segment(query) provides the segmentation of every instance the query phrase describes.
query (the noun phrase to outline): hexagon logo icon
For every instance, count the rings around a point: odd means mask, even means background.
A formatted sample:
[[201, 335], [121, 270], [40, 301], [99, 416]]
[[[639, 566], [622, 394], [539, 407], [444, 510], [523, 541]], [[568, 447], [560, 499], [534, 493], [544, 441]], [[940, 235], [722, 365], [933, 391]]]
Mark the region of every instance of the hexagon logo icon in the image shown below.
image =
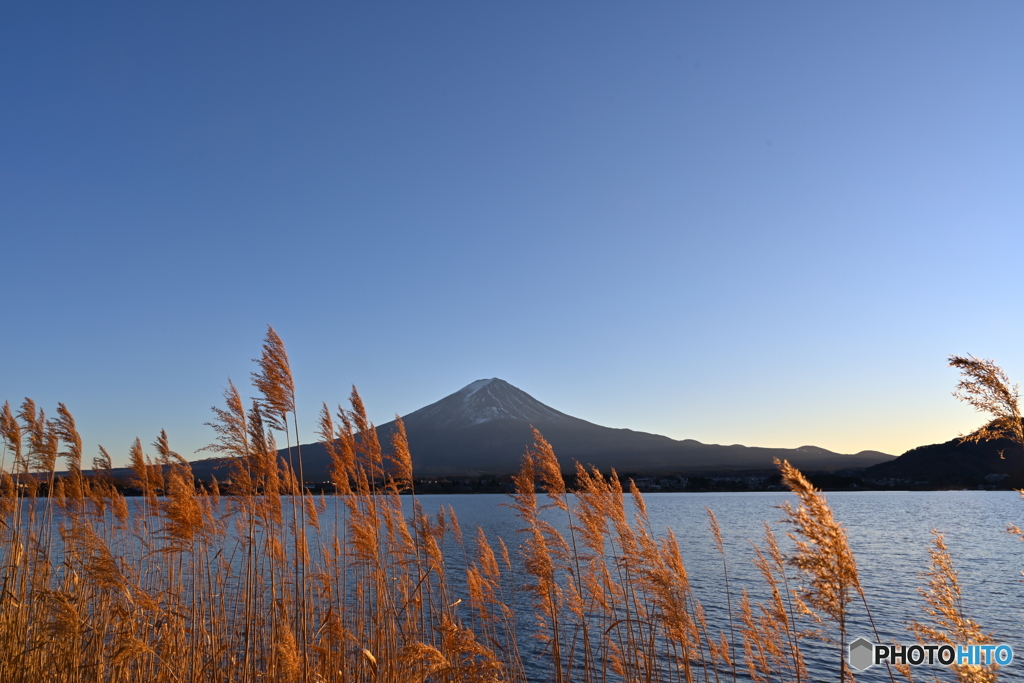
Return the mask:
[[850, 643], [848, 651], [848, 662], [851, 667], [858, 671], [863, 671], [873, 665], [873, 655], [874, 647], [873, 643], [862, 637]]

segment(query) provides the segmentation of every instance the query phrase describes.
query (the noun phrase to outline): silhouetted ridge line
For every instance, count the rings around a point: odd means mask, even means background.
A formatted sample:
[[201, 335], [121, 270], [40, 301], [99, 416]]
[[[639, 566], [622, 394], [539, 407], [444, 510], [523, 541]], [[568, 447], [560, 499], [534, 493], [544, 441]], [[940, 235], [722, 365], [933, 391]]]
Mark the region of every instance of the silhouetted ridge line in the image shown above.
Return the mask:
[[[518, 470], [525, 449], [534, 441], [531, 427], [536, 427], [552, 445], [564, 471], [571, 471], [574, 461], [627, 473], [701, 473], [746, 470], [774, 470], [773, 458], [785, 459], [804, 470], [821, 472], [862, 468], [893, 460], [893, 456], [869, 450], [848, 456], [812, 446], [789, 449], [704, 444], [691, 439], [675, 440], [665, 436], [626, 429], [609, 428], [560, 412], [500, 378], [478, 379], [446, 397], [402, 417], [411, 449], [416, 477], [443, 477], [511, 474]], [[306, 481], [326, 481], [329, 459], [322, 444], [304, 444], [302, 448]], [[195, 474], [204, 479], [223, 470], [223, 466], [211, 460], [194, 463]], [[394, 421], [377, 427], [381, 444], [389, 444], [396, 427]]]

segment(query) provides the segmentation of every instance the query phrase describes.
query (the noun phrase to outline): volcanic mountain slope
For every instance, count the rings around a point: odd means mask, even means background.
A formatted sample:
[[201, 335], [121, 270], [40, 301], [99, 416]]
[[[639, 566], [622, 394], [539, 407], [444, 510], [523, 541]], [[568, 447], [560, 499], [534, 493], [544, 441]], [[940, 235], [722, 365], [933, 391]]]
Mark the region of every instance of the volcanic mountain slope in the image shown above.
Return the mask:
[[[864, 467], [891, 460], [893, 456], [869, 450], [847, 456], [811, 446], [794, 449], [783, 449], [710, 445], [691, 440], [678, 441], [664, 436], [597, 425], [555, 410], [499, 378], [477, 380], [453, 394], [403, 417], [417, 476], [463, 476], [514, 473], [519, 468], [523, 452], [533, 441], [531, 426], [537, 428], [552, 445], [565, 471], [571, 471], [576, 461], [606, 470], [614, 468], [621, 473], [705, 473], [738, 470], [773, 469], [772, 458], [785, 458], [804, 470], [825, 471]], [[327, 479], [329, 459], [322, 444], [302, 445], [304, 469], [307, 481]], [[378, 427], [381, 444], [389, 444], [396, 425], [393, 421]]]

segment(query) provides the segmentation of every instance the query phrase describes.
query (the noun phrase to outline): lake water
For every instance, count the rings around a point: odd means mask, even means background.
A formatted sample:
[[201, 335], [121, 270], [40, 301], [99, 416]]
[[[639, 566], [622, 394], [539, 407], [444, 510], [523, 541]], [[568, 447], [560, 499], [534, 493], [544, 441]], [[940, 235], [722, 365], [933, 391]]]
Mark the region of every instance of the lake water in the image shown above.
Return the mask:
[[[928, 569], [931, 529], [943, 532], [963, 589], [963, 611], [999, 642], [1014, 647], [1015, 663], [1000, 670], [1000, 680], [1024, 680], [1024, 544], [1005, 531], [1009, 524], [1024, 525], [1024, 500], [1017, 492], [975, 491], [942, 492], [840, 492], [825, 494], [837, 518], [847, 530], [867, 598], [882, 642], [914, 643], [906, 627], [909, 620], [928, 621], [918, 589], [924, 582], [919, 574]], [[778, 506], [786, 501], [796, 504], [795, 495], [781, 492], [750, 493], [651, 493], [644, 497], [656, 535], [670, 528], [676, 534], [696, 597], [702, 602], [713, 632], [729, 631], [721, 558], [715, 548], [705, 509], [710, 507], [717, 516], [725, 542], [734, 609], [745, 587], [755, 602], [768, 600], [767, 587], [753, 563], [752, 542], [762, 545], [764, 521], [771, 522], [784, 552], [791, 550], [793, 543], [784, 537], [790, 526], [779, 523], [783, 516]], [[516, 530], [523, 525], [505, 505], [510, 497], [499, 494], [472, 495], [421, 495], [416, 497], [428, 515], [442, 507], [454, 509], [467, 542], [471, 542], [479, 525], [492, 541], [500, 535], [515, 556], [521, 537]], [[520, 646], [529, 680], [544, 682], [551, 676], [541, 644], [528, 636], [533, 622], [529, 596], [520, 593], [510, 605], [522, 616]], [[806, 640], [802, 647], [814, 681], [838, 681], [838, 650], [834, 647]], [[874, 640], [859, 602], [851, 607], [850, 640], [860, 636]], [[331, 537], [338, 497], [325, 497], [323, 537]], [[916, 679], [952, 680], [948, 669], [937, 667], [918, 667]], [[874, 667], [856, 677], [861, 681], [888, 681], [884, 667]], [[449, 575], [457, 584], [462, 552], [448, 553]], [[522, 586], [526, 578], [513, 576], [509, 583]], [[129, 499], [130, 508], [141, 505], [142, 499]], [[410, 512], [412, 499], [402, 497]], [[550, 521], [559, 524], [556, 510]]]
[[[1024, 576], [1024, 545], [1005, 531], [1009, 524], [1024, 524], [1024, 499], [1015, 492], [975, 491], [943, 492], [839, 492], [826, 494], [836, 517], [846, 528], [871, 611], [883, 642], [914, 642], [906, 627], [909, 620], [927, 621], [917, 589], [924, 582], [920, 575], [928, 566], [932, 528], [944, 534], [963, 588], [963, 612], [1002, 642], [1015, 647], [1015, 663], [1000, 670], [1000, 680], [1024, 679]], [[705, 606], [712, 627], [728, 631], [721, 559], [714, 546], [704, 506], [715, 511], [724, 537], [735, 606], [741, 589], [747, 588], [755, 601], [767, 598], [763, 581], [752, 563], [751, 541], [761, 544], [764, 521], [777, 523], [783, 516], [777, 505], [796, 498], [789, 493], [674, 493], [646, 494], [645, 500], [656, 533], [671, 528], [677, 536], [695, 593]], [[518, 520], [510, 509], [500, 506], [509, 499], [502, 495], [419, 495], [424, 510], [431, 513], [443, 505], [453, 507], [466, 535], [479, 524], [492, 537], [502, 535], [511, 550], [517, 547]], [[804, 648], [814, 680], [833, 681], [838, 679], [837, 650], [812, 643]], [[850, 636], [874, 639], [860, 607], [854, 606]], [[917, 678], [950, 679], [949, 671], [941, 667], [917, 667]], [[856, 677], [862, 681], [889, 680], [883, 667], [874, 667]], [[773, 524], [777, 536], [784, 537], [789, 525]], [[532, 676], [539, 680], [543, 669], [530, 666]], [[779, 543], [787, 551], [793, 543]]]

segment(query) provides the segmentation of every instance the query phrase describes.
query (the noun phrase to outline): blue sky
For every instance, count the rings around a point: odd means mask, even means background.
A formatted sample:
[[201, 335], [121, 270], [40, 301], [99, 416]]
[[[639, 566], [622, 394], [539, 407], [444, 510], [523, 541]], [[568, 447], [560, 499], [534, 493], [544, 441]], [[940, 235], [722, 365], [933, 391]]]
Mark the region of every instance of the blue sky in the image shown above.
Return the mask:
[[213, 439], [205, 423], [228, 377], [245, 384], [268, 323], [283, 336], [292, 358], [303, 421], [311, 428], [320, 402], [339, 403], [356, 384], [378, 423], [423, 406], [479, 378], [499, 376], [554, 407], [590, 421], [716, 443], [892, 452], [952, 438], [982, 419], [949, 396], [957, 377], [944, 361], [952, 353], [994, 357], [1014, 377], [1024, 377], [1020, 255], [1024, 246], [1024, 6], [1018, 3], [390, 3], [8, 3], [0, 16], [0, 278], [6, 301], [0, 360], [0, 401], [33, 397], [51, 412], [60, 400], [75, 414], [91, 454], [100, 442], [122, 462], [135, 435], [149, 443], [163, 427], [186, 455]]

